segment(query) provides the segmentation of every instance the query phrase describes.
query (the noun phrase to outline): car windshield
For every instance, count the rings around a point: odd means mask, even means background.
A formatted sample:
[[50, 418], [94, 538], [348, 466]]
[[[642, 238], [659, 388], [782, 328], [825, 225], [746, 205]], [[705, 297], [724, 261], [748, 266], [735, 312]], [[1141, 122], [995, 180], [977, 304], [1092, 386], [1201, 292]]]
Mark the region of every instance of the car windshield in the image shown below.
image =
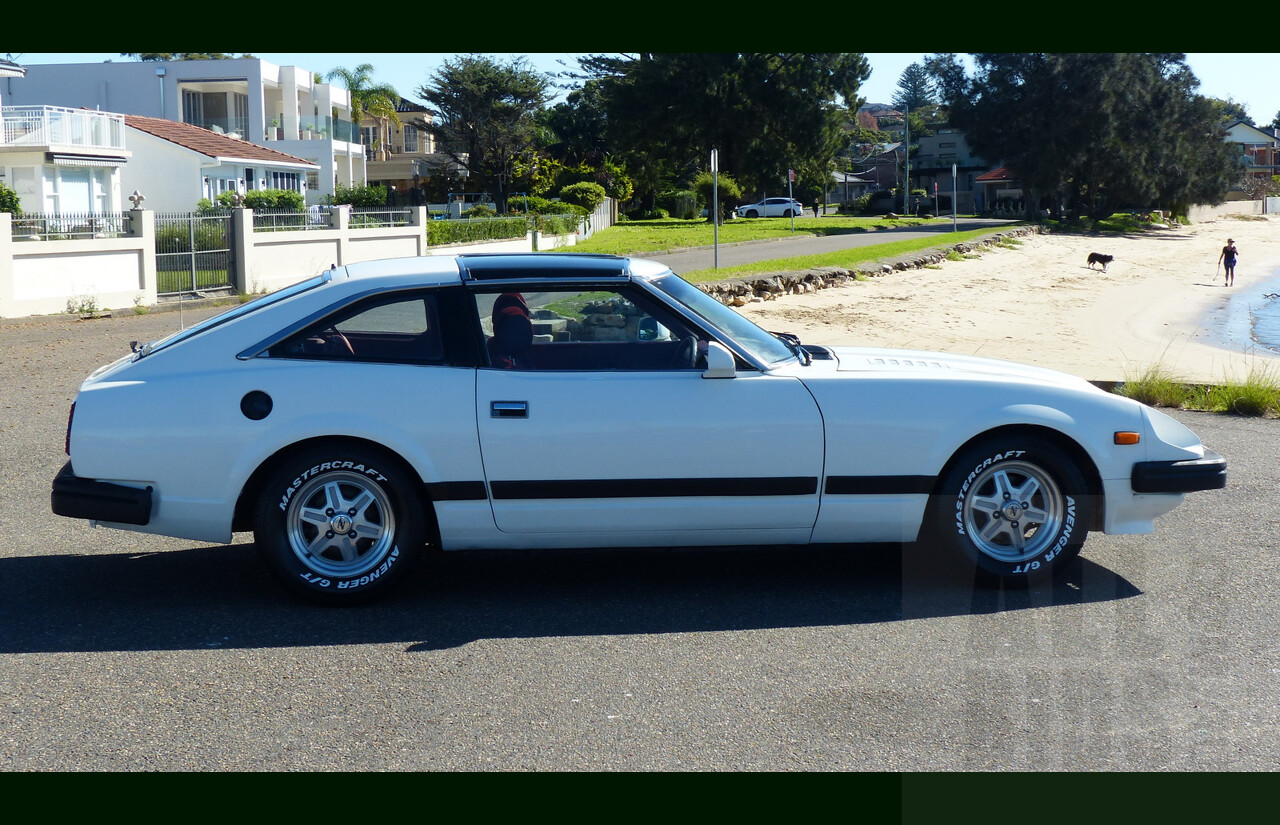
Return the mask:
[[771, 333], [759, 327], [746, 318], [673, 273], [656, 279], [651, 282], [655, 287], [685, 307], [724, 336], [734, 341], [765, 365], [771, 365], [796, 358], [798, 354], [788, 343]]
[[135, 360], [191, 338], [216, 327], [317, 287], [329, 281], [330, 276], [328, 271], [322, 274], [237, 306], [164, 338], [143, 345], [136, 351]]

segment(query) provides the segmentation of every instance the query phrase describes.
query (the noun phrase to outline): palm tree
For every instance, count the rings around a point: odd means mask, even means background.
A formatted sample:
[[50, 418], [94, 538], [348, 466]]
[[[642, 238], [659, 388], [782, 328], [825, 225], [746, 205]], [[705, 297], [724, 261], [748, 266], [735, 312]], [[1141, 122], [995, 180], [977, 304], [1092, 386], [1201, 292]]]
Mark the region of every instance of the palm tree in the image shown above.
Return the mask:
[[349, 93], [352, 119], [358, 128], [366, 114], [378, 121], [378, 141], [384, 149], [388, 145], [387, 132], [390, 123], [401, 124], [396, 108], [400, 96], [396, 89], [389, 84], [373, 82], [372, 75], [374, 67], [368, 63], [358, 65], [354, 70], [338, 67], [329, 71], [326, 76], [327, 80], [339, 79]]

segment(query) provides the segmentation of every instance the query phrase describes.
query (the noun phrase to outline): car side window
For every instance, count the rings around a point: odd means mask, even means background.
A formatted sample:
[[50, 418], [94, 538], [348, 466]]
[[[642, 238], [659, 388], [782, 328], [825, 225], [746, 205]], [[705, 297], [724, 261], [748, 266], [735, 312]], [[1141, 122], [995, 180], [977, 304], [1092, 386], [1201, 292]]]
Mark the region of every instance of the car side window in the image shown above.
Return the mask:
[[418, 294], [413, 296], [383, 297], [362, 302], [313, 324], [269, 349], [270, 357], [393, 363], [434, 364], [443, 363], [444, 355], [436, 298], [430, 294]]
[[497, 292], [475, 294], [477, 311], [484, 335], [489, 366], [498, 369], [553, 371], [655, 371], [696, 369], [705, 360], [706, 342], [696, 329], [637, 290], [559, 289], [537, 293]]

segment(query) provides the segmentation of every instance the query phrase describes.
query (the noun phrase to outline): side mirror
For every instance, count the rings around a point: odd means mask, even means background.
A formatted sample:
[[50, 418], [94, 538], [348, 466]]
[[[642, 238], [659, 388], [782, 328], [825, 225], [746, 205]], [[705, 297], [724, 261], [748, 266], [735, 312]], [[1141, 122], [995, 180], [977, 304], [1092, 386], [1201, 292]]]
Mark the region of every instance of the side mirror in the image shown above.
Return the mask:
[[639, 320], [637, 331], [637, 340], [647, 342], [661, 340], [668, 340], [670, 336], [668, 331], [652, 317], [645, 317]]
[[736, 374], [736, 362], [732, 352], [717, 342], [713, 341], [708, 344], [706, 355], [707, 369], [702, 373], [702, 378], [734, 378]]

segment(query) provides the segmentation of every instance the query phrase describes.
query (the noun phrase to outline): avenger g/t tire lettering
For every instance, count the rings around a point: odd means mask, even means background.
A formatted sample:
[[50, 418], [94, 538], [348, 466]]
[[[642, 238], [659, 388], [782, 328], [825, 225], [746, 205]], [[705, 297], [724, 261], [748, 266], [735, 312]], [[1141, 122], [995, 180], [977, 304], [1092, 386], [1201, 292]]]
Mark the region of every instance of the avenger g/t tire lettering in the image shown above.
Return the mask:
[[336, 445], [331, 448], [311, 448], [284, 461], [268, 479], [254, 525], [256, 545], [271, 568], [288, 588], [307, 598], [331, 604], [357, 603], [385, 591], [403, 578], [426, 542], [420, 501], [414, 494], [415, 480], [397, 464], [372, 450]]
[[1083, 473], [1066, 453], [1045, 439], [1024, 435], [1011, 435], [984, 441], [958, 455], [942, 479], [940, 493], [932, 509], [932, 535], [942, 551], [954, 559], [966, 562], [987, 574], [1007, 579], [1043, 577], [1061, 568], [1078, 555], [1093, 519], [1093, 503]]

